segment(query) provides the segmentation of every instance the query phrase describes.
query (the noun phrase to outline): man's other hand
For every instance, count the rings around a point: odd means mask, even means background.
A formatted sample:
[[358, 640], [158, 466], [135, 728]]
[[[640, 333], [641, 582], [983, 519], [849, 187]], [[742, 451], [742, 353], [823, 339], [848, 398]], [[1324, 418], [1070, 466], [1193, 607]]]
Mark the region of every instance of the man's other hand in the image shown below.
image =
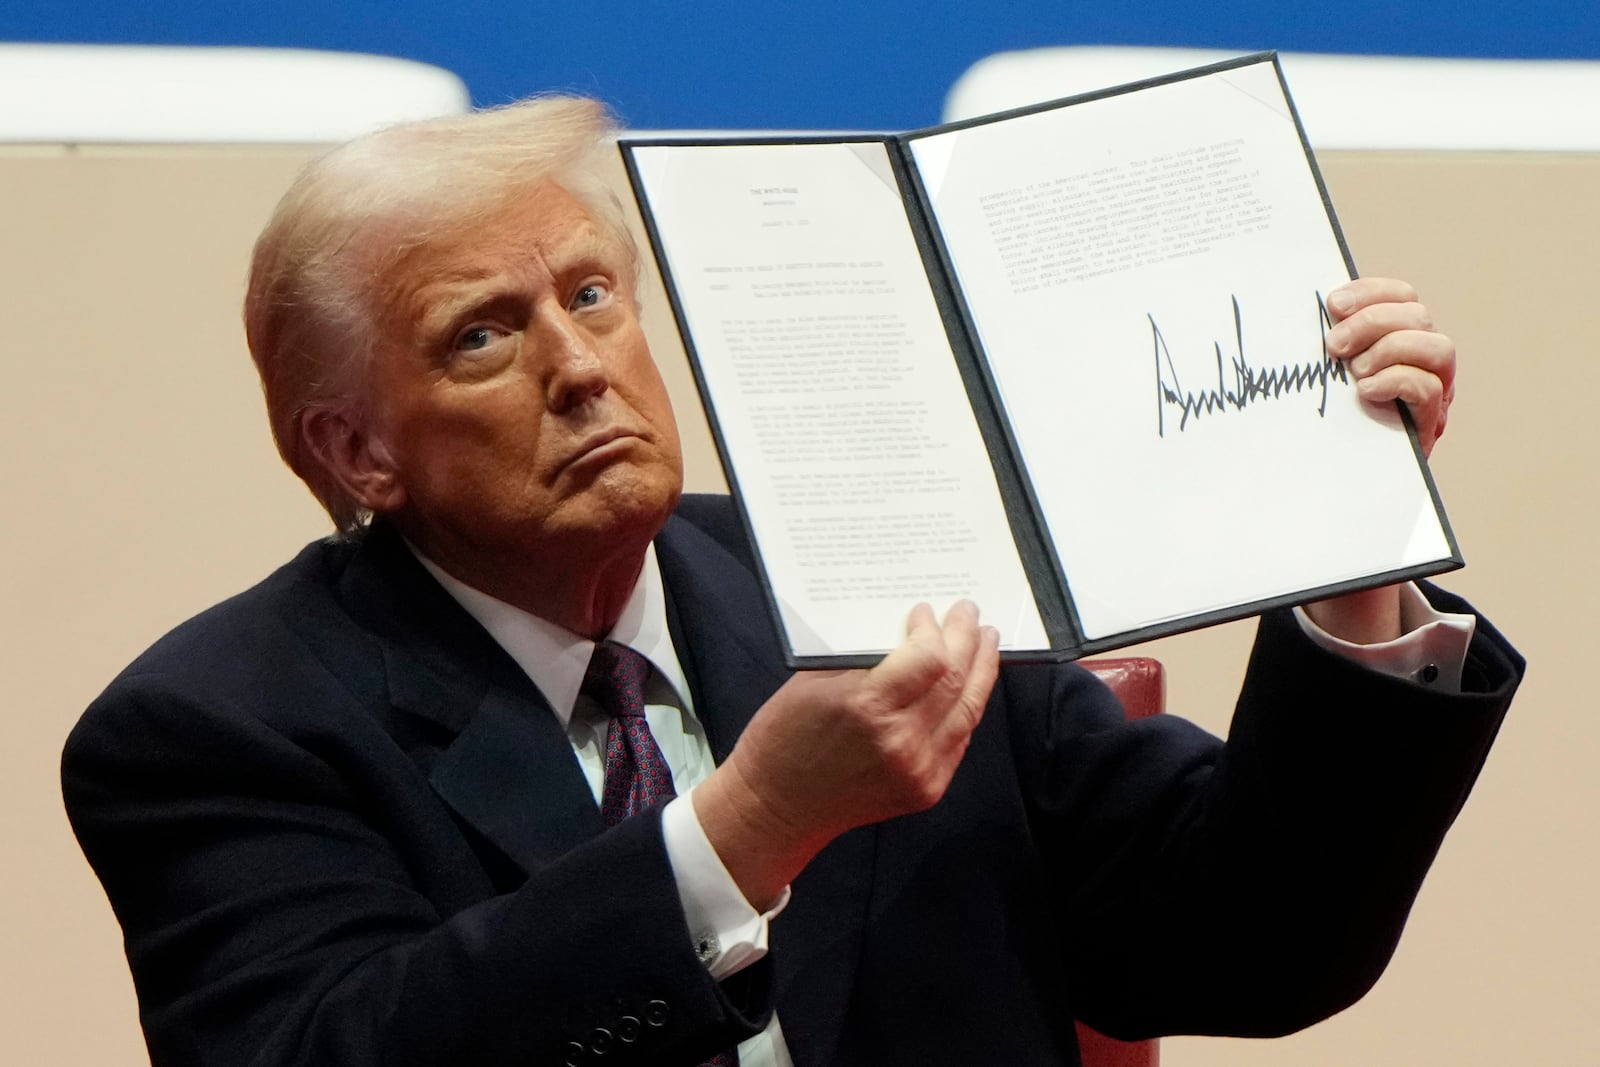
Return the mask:
[[1432, 318], [1413, 287], [1404, 281], [1384, 278], [1359, 278], [1328, 293], [1325, 304], [1335, 325], [1327, 333], [1328, 354], [1345, 361], [1355, 378], [1359, 395], [1368, 402], [1404, 401], [1415, 423], [1425, 456], [1444, 432], [1455, 389], [1456, 353], [1452, 339], [1434, 329]]

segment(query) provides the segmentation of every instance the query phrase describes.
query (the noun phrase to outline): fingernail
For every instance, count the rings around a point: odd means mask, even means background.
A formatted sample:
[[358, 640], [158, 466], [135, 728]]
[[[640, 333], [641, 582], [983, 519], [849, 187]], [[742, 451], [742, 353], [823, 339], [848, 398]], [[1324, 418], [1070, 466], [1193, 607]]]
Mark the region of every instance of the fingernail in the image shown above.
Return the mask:
[[1328, 294], [1325, 300], [1325, 304], [1330, 310], [1343, 314], [1349, 310], [1353, 302], [1352, 298], [1343, 288]]

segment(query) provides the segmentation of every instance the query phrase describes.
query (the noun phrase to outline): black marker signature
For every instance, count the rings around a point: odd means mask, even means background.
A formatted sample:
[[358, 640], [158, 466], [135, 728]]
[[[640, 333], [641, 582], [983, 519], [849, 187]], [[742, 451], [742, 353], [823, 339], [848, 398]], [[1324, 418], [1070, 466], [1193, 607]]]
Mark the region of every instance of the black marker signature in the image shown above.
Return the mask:
[[[1226, 363], [1221, 342], [1213, 342], [1217, 370], [1216, 387], [1188, 393], [1182, 387], [1165, 340], [1153, 314], [1147, 315], [1152, 329], [1158, 400], [1158, 435], [1165, 437], [1167, 407], [1179, 409], [1178, 431], [1184, 431], [1190, 418], [1210, 413], [1222, 414], [1243, 409], [1252, 402], [1275, 399], [1285, 394], [1320, 390], [1318, 416], [1325, 415], [1330, 378], [1348, 385], [1349, 379], [1346, 365], [1325, 353], [1317, 361], [1259, 370], [1250, 365], [1245, 356], [1242, 313], [1236, 295], [1232, 298], [1236, 353]], [[1321, 293], [1316, 294], [1319, 331], [1324, 341], [1331, 322]], [[1227, 379], [1231, 368], [1232, 382]]]

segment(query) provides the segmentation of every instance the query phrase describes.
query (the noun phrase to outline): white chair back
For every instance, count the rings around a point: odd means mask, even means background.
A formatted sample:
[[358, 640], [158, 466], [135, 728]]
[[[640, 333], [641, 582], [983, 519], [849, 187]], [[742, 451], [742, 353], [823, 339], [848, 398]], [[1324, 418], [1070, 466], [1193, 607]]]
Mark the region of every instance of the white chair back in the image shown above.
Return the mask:
[[[1532, 151], [1600, 151], [1600, 110], [1591, 105], [1600, 98], [1600, 61], [1462, 59], [1283, 53], [1280, 62], [1311, 144], [1317, 149]], [[979, 61], [964, 73], [947, 96], [944, 118], [953, 121], [1108, 87], [1229, 58], [1239, 53], [1196, 49], [1109, 47], [1061, 47], [999, 53]]]
[[0, 44], [0, 143], [337, 143], [389, 123], [464, 112], [471, 103], [462, 79], [441, 68], [393, 57], [290, 49], [23, 44]]

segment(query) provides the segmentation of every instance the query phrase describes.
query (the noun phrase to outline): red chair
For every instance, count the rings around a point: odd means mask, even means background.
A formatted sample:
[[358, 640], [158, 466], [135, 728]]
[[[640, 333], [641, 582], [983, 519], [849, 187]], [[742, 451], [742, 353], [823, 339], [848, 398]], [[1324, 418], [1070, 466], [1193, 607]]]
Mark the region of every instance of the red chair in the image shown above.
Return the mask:
[[[1088, 659], [1081, 664], [1096, 674], [1119, 699], [1128, 718], [1140, 718], [1159, 713], [1164, 709], [1164, 673], [1160, 661], [1147, 657]], [[1126, 1042], [1105, 1036], [1079, 1022], [1077, 1028], [1083, 1067], [1159, 1067], [1159, 1045], [1157, 1040]]]

